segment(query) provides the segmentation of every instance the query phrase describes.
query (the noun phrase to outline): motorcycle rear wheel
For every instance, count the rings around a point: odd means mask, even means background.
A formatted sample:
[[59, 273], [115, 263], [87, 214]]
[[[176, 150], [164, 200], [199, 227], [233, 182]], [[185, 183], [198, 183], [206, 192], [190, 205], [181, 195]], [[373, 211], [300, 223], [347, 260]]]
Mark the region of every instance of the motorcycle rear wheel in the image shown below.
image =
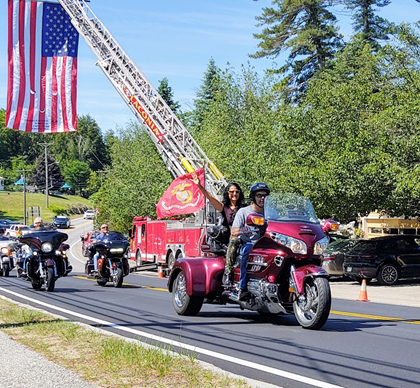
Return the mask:
[[114, 287], [119, 288], [121, 288], [123, 281], [123, 272], [122, 268], [117, 267], [114, 271], [113, 277], [113, 281]]
[[5, 277], [9, 277], [10, 267], [9, 268], [9, 263], [3, 263], [3, 276]]
[[97, 284], [101, 286], [105, 286], [107, 284], [108, 280], [103, 278], [99, 278], [101, 279], [97, 279]]
[[173, 285], [173, 293], [172, 291], [173, 305], [175, 310], [178, 315], [190, 316], [194, 316], [198, 314], [202, 306], [204, 301], [204, 297], [200, 296], [191, 296], [187, 294], [186, 289], [186, 281], [184, 273], [180, 271], [177, 276]]
[[46, 274], [46, 291], [49, 292], [53, 292], [55, 287], [55, 281], [54, 268], [52, 267], [47, 267]]
[[326, 278], [319, 278], [311, 279], [309, 278], [305, 283], [305, 292], [306, 298], [304, 301], [298, 300], [294, 301], [293, 306], [295, 316], [300, 325], [305, 329], [316, 330], [320, 329], [326, 322], [330, 313], [331, 303], [331, 295], [329, 283]]

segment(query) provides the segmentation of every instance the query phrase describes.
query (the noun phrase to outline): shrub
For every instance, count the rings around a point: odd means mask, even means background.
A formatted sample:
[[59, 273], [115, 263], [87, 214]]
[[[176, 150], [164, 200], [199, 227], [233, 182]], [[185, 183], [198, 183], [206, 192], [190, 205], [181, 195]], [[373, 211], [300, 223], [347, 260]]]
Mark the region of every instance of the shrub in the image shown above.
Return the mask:
[[56, 215], [69, 215], [69, 210], [66, 209], [62, 207], [54, 205], [50, 205], [49, 207], [50, 211], [51, 211]]

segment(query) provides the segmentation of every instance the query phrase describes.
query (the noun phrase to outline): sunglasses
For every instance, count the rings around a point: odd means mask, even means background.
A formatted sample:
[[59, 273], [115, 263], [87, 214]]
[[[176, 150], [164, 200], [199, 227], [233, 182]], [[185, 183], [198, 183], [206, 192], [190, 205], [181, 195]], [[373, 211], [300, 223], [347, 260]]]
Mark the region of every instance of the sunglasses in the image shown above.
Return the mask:
[[229, 191], [231, 190], [227, 191], [231, 194], [238, 194], [241, 192], [236, 190]]
[[101, 227], [101, 229], [108, 229], [108, 227]]
[[261, 199], [261, 198], [265, 198], [269, 195], [265, 194], [258, 194], [257, 193], [256, 198]]

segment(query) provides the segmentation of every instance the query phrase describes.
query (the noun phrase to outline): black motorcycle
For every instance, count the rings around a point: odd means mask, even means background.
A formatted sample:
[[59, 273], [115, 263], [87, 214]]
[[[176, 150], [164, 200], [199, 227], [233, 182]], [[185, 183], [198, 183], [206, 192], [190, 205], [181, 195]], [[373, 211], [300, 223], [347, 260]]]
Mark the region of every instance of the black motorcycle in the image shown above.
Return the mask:
[[24, 277], [32, 283], [32, 287], [36, 290], [40, 290], [44, 284], [48, 292], [54, 291], [56, 280], [60, 277], [66, 276], [71, 270], [71, 266], [69, 266], [68, 261], [65, 256], [63, 246], [69, 245], [62, 243], [68, 239], [68, 234], [52, 230], [42, 230], [40, 231], [31, 231], [18, 239], [23, 245], [27, 245], [30, 249], [22, 250], [24, 255], [23, 259], [24, 265]]
[[[120, 232], [110, 232], [105, 241], [93, 241], [91, 245], [87, 248], [88, 258], [85, 267], [85, 273], [88, 277], [96, 279], [98, 284], [101, 286], [105, 286], [110, 281], [112, 281], [114, 286], [118, 288], [122, 286], [123, 281], [123, 277], [128, 275], [130, 271], [128, 260], [128, 256], [129, 242]], [[93, 257], [98, 252], [97, 269], [94, 269], [94, 262]]]
[[15, 267], [16, 263], [16, 250], [19, 244], [15, 241], [5, 237], [0, 237], [0, 276], [9, 277], [9, 272]]

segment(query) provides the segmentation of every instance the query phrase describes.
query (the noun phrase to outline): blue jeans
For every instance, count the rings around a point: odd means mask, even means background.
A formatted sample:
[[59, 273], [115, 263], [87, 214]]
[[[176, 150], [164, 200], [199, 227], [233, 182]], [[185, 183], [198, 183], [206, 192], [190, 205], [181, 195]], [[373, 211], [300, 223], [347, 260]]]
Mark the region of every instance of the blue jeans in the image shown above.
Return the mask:
[[247, 269], [247, 262], [249, 254], [253, 246], [253, 244], [249, 242], [243, 245], [240, 251], [241, 257], [240, 269], [240, 273], [239, 288], [244, 290], [247, 289], [248, 278]]
[[97, 271], [97, 266], [98, 258], [100, 257], [99, 253], [95, 253], [93, 257], [93, 263], [94, 267], [93, 270], [96, 271]]

